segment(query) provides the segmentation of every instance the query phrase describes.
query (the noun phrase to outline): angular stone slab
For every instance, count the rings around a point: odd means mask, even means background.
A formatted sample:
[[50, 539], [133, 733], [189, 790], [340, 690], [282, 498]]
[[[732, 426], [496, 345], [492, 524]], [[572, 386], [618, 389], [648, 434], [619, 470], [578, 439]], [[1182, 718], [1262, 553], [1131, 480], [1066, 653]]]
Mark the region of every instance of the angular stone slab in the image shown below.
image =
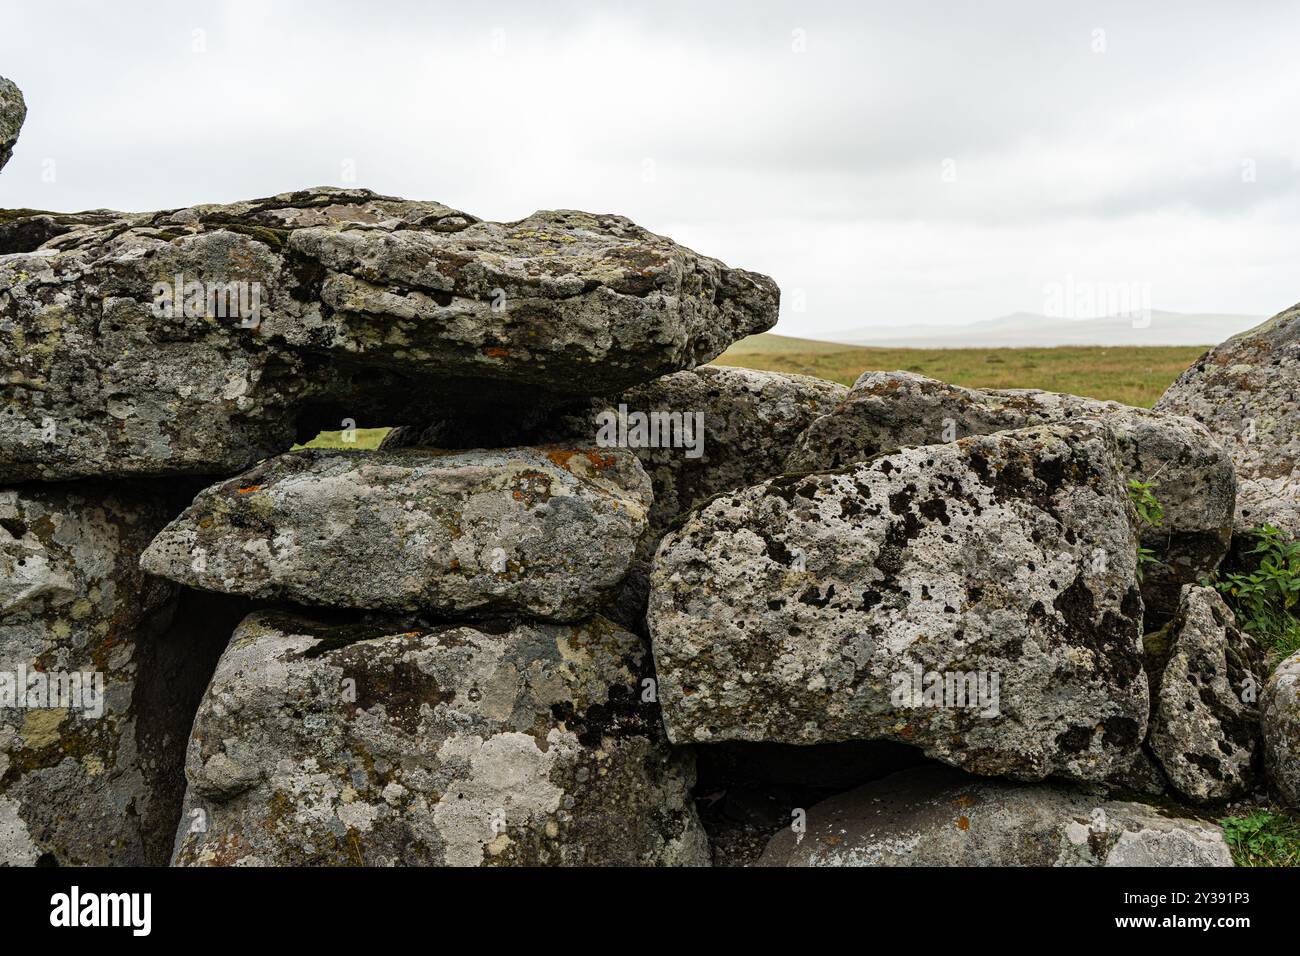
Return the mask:
[[160, 825], [168, 831], [176, 824], [156, 797], [155, 768], [165, 764], [166, 743], [149, 737], [143, 722], [141, 676], [158, 633], [167, 623], [175, 587], [144, 574], [138, 568], [139, 554], [170, 515], [157, 490], [117, 491], [78, 483], [54, 488], [31, 487], [0, 489], [0, 865], [142, 865]]
[[1177, 617], [1161, 632], [1144, 638], [1153, 697], [1149, 744], [1168, 780], [1184, 799], [1197, 803], [1227, 800], [1248, 792], [1256, 786], [1261, 753], [1258, 699], [1264, 687], [1263, 657], [1253, 639], [1237, 629], [1234, 616], [1214, 588], [1187, 586], [1183, 590]]
[[863, 373], [839, 407], [815, 421], [799, 439], [787, 462], [790, 471], [835, 468], [896, 448], [934, 443], [1029, 426], [1090, 418], [1105, 422], [1116, 434], [1119, 464], [1126, 477], [1152, 483], [1165, 514], [1160, 526], [1141, 528], [1142, 543], [1164, 563], [1145, 567], [1142, 590], [1149, 614], [1162, 624], [1177, 610], [1180, 589], [1218, 566], [1230, 543], [1237, 480], [1230, 455], [1203, 426], [1185, 418], [1115, 403], [1031, 389], [999, 390], [966, 389], [907, 372], [867, 372]]
[[0, 76], [0, 170], [4, 167], [10, 159], [26, 114], [26, 105], [20, 89], [10, 80]]
[[631, 564], [652, 499], [649, 480], [631, 452], [556, 446], [448, 453], [417, 449], [374, 453], [310, 449], [283, 455], [205, 491], [152, 541], [141, 562], [146, 571], [199, 588], [308, 605], [461, 615], [525, 614], [546, 619], [572, 620], [588, 615], [620, 584]]
[[61, 479], [90, 475], [234, 473], [328, 427], [411, 424], [443, 415], [510, 416], [582, 396], [606, 394], [710, 360], [735, 340], [775, 324], [779, 293], [770, 278], [726, 267], [616, 216], [566, 211], [539, 212], [517, 223], [487, 223], [438, 203], [406, 201], [359, 191], [321, 188], [247, 202], [134, 215], [99, 212], [71, 216], [24, 211], [1, 226], [0, 301], [0, 480]]
[[636, 563], [614, 607], [603, 611], [629, 626], [643, 626], [650, 560], [664, 531], [678, 515], [711, 495], [751, 485], [784, 472], [784, 459], [792, 442], [817, 416], [832, 408], [848, 392], [846, 386], [807, 376], [710, 365], [669, 375], [626, 391], [613, 398], [592, 400], [586, 407], [536, 421], [486, 423], [443, 420], [421, 427], [395, 428], [385, 438], [381, 448], [491, 446], [541, 440], [589, 443], [609, 436], [625, 443], [646, 469], [654, 488], [654, 502], [649, 513], [649, 530], [639, 546]]
[[[1085, 422], [1021, 430], [904, 450], [834, 472], [784, 476], [704, 504], [663, 540], [652, 569], [649, 620], [668, 735], [676, 742], [742, 740], [807, 743], [860, 739], [898, 740], [973, 772], [1035, 780], [1053, 774], [1098, 781], [1132, 760], [1145, 734], [1149, 700], [1140, 652], [1142, 602], [1134, 583], [1136, 545], [1124, 483], [1115, 466], [1114, 438], [1104, 426]], [[931, 673], [984, 677], [982, 702], [993, 698], [992, 676], [999, 678], [996, 705], [932, 707], [925, 692]]]
[[641, 640], [599, 618], [574, 626], [520, 624], [494, 633], [464, 625], [433, 628], [414, 623], [327, 624], [266, 611], [249, 617], [236, 631], [195, 720], [186, 772], [190, 785], [173, 863], [182, 866], [263, 865], [707, 865], [710, 854], [691, 799], [694, 767], [688, 752], [673, 751], [663, 743], [658, 708], [642, 701], [642, 682], [650, 673], [650, 659]]
[[1223, 342], [1203, 355], [1170, 386], [1153, 407], [1158, 411], [1187, 416], [1204, 424], [1233, 456], [1239, 479], [1236, 513], [1236, 530], [1239, 535], [1268, 522], [1294, 536], [1300, 536], [1300, 306], [1293, 306], [1259, 326]]
[[759, 866], [965, 866], [1071, 866], [1226, 867], [1234, 865], [1220, 827], [1199, 819], [1181, 818], [1139, 803], [1108, 800], [1098, 792], [1056, 785], [1018, 785], [976, 778], [943, 769], [923, 768], [904, 771], [817, 804], [808, 811], [806, 833], [798, 837], [787, 828], [773, 837], [759, 861]]
[[1278, 794], [1291, 807], [1300, 809], [1300, 651], [1281, 662], [1267, 682], [1261, 702], [1261, 722], [1266, 768], [1269, 781]]
[[414, 447], [445, 448], [491, 447], [542, 442], [592, 443], [612, 438], [635, 454], [651, 477], [656, 496], [650, 515], [649, 551], [675, 517], [719, 491], [739, 489], [783, 472], [790, 444], [817, 418], [831, 409], [848, 394], [845, 386], [814, 377], [723, 366], [707, 365], [662, 377], [609, 398], [593, 399], [581, 408], [565, 408], [561, 414], [520, 421], [503, 421], [483, 431], [478, 421], [446, 420], [390, 430], [380, 446], [385, 450]]
[[819, 413], [833, 407], [847, 391], [843, 385], [808, 376], [717, 366], [706, 366], [668, 376], [624, 392], [616, 401], [601, 403], [587, 424], [591, 429], [616, 419], [621, 405], [627, 409], [625, 420], [634, 413], [679, 412], [703, 426], [698, 449], [679, 447], [639, 447], [631, 449], [646, 469], [654, 489], [655, 500], [649, 514], [649, 529], [638, 550], [637, 560], [620, 597], [620, 608], [641, 626], [649, 590], [649, 564], [664, 533], [678, 516], [716, 493], [741, 489], [782, 473], [785, 454], [793, 441]]

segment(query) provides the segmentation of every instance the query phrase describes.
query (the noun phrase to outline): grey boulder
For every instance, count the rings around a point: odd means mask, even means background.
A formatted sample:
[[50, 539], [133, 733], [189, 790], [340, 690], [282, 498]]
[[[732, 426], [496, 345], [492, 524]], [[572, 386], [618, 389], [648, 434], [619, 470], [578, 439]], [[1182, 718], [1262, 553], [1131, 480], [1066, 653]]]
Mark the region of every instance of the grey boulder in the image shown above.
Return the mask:
[[190, 785], [176, 843], [173, 865], [705, 865], [710, 854], [691, 799], [694, 771], [691, 756], [665, 746], [656, 706], [643, 700], [650, 661], [641, 640], [600, 618], [575, 626], [519, 624], [493, 633], [471, 627], [369, 622], [330, 624], [263, 611], [246, 619], [231, 640], [195, 719], [186, 772]]
[[1186, 585], [1174, 619], [1160, 632], [1144, 637], [1148, 677], [1152, 685], [1152, 705], [1149, 744], [1167, 779], [1184, 799], [1201, 804], [1241, 796], [1255, 786], [1260, 755], [1260, 716], [1256, 703], [1264, 685], [1264, 659], [1254, 640], [1237, 629], [1234, 616], [1215, 589]]
[[1159, 527], [1141, 527], [1141, 542], [1163, 563], [1145, 568], [1142, 589], [1148, 612], [1161, 623], [1176, 611], [1180, 588], [1217, 567], [1230, 543], [1237, 483], [1231, 457], [1206, 428], [1189, 419], [1112, 402], [1029, 389], [1003, 390], [966, 389], [907, 372], [867, 372], [859, 378], [840, 407], [815, 421], [799, 439], [788, 460], [790, 471], [835, 468], [895, 448], [935, 443], [1003, 430], [1089, 418], [1105, 422], [1116, 433], [1119, 466], [1127, 478], [1153, 483], [1165, 515]]
[[1261, 702], [1261, 724], [1266, 768], [1269, 779], [1277, 793], [1293, 808], [1300, 809], [1300, 651], [1286, 659], [1278, 666], [1267, 682]]
[[832, 472], [784, 476], [707, 501], [664, 538], [652, 567], [649, 621], [667, 730], [674, 743], [743, 740], [805, 744], [856, 739], [898, 740], [973, 772], [1035, 780], [1053, 774], [1098, 781], [1132, 761], [1146, 733], [1149, 695], [1141, 658], [1142, 601], [1134, 583], [1136, 544], [1124, 482], [1116, 470], [1113, 437], [1103, 425], [1082, 423], [1024, 429], [904, 450]]
[[1252, 639], [1237, 629], [1233, 615], [1214, 588], [1185, 586], [1176, 617], [1164, 630], [1144, 638], [1153, 700], [1148, 744], [1170, 783], [1184, 799], [1197, 803], [1227, 800], [1249, 792], [1258, 780], [1260, 730], [1257, 702], [1264, 685], [1262, 653]]
[[602, 427], [617, 422], [621, 406], [626, 420], [637, 413], [680, 414], [703, 425], [698, 448], [639, 445], [631, 440], [628, 445], [646, 468], [656, 493], [651, 512], [647, 554], [652, 554], [662, 534], [678, 516], [716, 493], [744, 488], [782, 473], [789, 446], [816, 418], [835, 407], [848, 391], [844, 385], [806, 376], [719, 366], [705, 366], [640, 385], [601, 405], [590, 422], [591, 435], [598, 436]]
[[758, 861], [759, 866], [959, 866], [963, 867], [1058, 866], [1226, 867], [1234, 865], [1220, 826], [1200, 820], [1176, 817], [1144, 804], [1109, 800], [1100, 792], [1057, 785], [1018, 785], [975, 778], [944, 769], [924, 768], [902, 772], [817, 804], [807, 811], [806, 831], [799, 833], [787, 828], [774, 836]]
[[395, 428], [385, 437], [382, 448], [463, 446], [469, 444], [544, 440], [611, 444], [628, 448], [641, 461], [655, 490], [648, 531], [639, 546], [635, 563], [615, 602], [604, 611], [628, 626], [641, 628], [647, 599], [649, 563], [664, 531], [680, 514], [716, 493], [739, 489], [784, 472], [784, 459], [795, 438], [815, 419], [839, 402], [848, 390], [841, 385], [812, 377], [709, 365], [668, 375], [606, 399], [599, 399], [541, 421], [507, 422], [487, 432], [458, 420], [441, 420], [422, 427]]
[[307, 450], [282, 455], [205, 491], [149, 545], [141, 563], [146, 571], [199, 588], [300, 604], [458, 615], [522, 614], [547, 619], [572, 620], [587, 616], [621, 583], [632, 561], [652, 498], [649, 481], [636, 458], [627, 451], [557, 446], [443, 453], [418, 449], [379, 452]]
[[779, 294], [773, 281], [698, 255], [619, 216], [563, 211], [539, 212], [517, 223], [487, 223], [438, 203], [406, 201], [368, 192], [320, 188], [246, 202], [150, 213], [7, 216], [1, 232], [0, 323], [0, 479], [21, 480], [102, 476], [233, 473], [324, 429], [416, 423], [443, 415], [497, 418], [617, 390], [710, 360], [734, 340], [774, 324]]
[[155, 799], [154, 774], [166, 747], [183, 748], [183, 738], [151, 746], [142, 723], [140, 680], [155, 637], [166, 625], [175, 588], [138, 570], [139, 554], [169, 516], [156, 491], [113, 491], [97, 486], [68, 485], [63, 487], [0, 489], [0, 864], [139, 865], [145, 862], [150, 837], [175, 825]]
[[10, 80], [0, 76], [0, 170], [4, 167], [10, 159], [20, 131], [26, 116], [26, 105], [20, 89]]
[[564, 441], [626, 448], [637, 456], [651, 478], [655, 493], [646, 545], [651, 554], [665, 528], [680, 514], [719, 491], [735, 490], [783, 473], [790, 445], [812, 422], [836, 406], [848, 392], [845, 386], [813, 377], [722, 366], [707, 365], [667, 375], [609, 398], [596, 399], [541, 421], [520, 422], [520, 431], [466, 432], [464, 423], [450, 420], [391, 430], [380, 447], [386, 450], [410, 447], [456, 448], [525, 441]]
[[1204, 424], [1231, 453], [1239, 479], [1236, 510], [1236, 530], [1239, 535], [1268, 522], [1293, 536], [1300, 536], [1300, 306], [1295, 306], [1211, 349], [1177, 379], [1155, 404], [1155, 410], [1190, 417]]

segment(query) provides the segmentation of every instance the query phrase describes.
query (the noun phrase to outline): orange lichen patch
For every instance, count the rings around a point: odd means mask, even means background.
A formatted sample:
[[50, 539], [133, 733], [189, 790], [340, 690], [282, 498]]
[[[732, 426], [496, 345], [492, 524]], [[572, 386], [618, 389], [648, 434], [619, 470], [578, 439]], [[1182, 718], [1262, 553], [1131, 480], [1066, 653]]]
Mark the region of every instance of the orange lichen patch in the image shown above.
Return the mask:
[[973, 798], [968, 795], [964, 795], [959, 797], [954, 801], [955, 805], [964, 808], [973, 806], [975, 802]]
[[260, 490], [260, 485], [255, 484], [242, 488], [237, 489], [239, 495], [244, 495], [249, 494]]
[[530, 508], [535, 504], [547, 502], [552, 496], [551, 491], [553, 476], [534, 469], [529, 469], [520, 472], [516, 477], [511, 490], [512, 498], [517, 501], [522, 501]]
[[580, 454], [598, 471], [602, 471], [614, 465], [616, 460], [614, 454], [603, 454], [599, 452], [590, 450], [581, 451], [570, 449], [554, 449], [547, 453], [548, 459], [557, 466], [566, 470], [570, 470], [570, 462], [574, 456]]
[[957, 824], [958, 828], [963, 831], [969, 830], [970, 821], [965, 815], [958, 817]]
[[485, 355], [492, 358], [504, 358], [509, 356], [511, 352], [507, 349], [502, 347], [489, 347], [484, 350]]

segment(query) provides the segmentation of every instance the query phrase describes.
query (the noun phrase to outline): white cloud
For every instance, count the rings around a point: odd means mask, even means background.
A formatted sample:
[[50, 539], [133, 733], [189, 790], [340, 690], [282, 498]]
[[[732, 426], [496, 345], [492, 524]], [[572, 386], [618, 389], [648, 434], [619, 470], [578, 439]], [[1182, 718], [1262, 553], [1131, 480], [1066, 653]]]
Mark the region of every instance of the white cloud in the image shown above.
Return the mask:
[[[1300, 15], [1293, 3], [1180, 5], [1177, 14], [1106, 3], [1056, 10], [1032, 3], [907, 5], [864, 11], [860, 3], [596, 4], [314, 2], [103, 5], [28, 1], [5, 12], [0, 71], [23, 86], [31, 111], [14, 159], [0, 177], [0, 206], [154, 208], [239, 199], [323, 183], [342, 183], [350, 162], [358, 185], [413, 198], [434, 198], [485, 217], [518, 218], [541, 206], [616, 211], [729, 262], [773, 274], [787, 292], [782, 332], [817, 335], [862, 326], [976, 321], [1015, 310], [1041, 310], [1042, 287], [1065, 277], [1150, 283], [1156, 308], [1271, 313], [1300, 299], [1294, 264], [1300, 238], [1300, 69], [1294, 55]], [[1093, 53], [1093, 29], [1105, 29], [1106, 52]], [[55, 161], [55, 182], [41, 181], [49, 159]], [[807, 311], [793, 311], [796, 289]]]

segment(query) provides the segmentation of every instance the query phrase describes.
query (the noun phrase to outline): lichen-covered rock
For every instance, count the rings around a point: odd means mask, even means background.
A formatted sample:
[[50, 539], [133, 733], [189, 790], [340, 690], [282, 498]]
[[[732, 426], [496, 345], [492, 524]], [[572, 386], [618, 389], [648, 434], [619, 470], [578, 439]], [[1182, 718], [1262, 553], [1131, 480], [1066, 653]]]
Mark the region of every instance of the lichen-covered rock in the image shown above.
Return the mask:
[[826, 473], [784, 476], [704, 504], [664, 538], [652, 568], [649, 621], [668, 735], [674, 742], [742, 740], [806, 743], [859, 739], [898, 740], [974, 772], [1037, 780], [1051, 774], [1098, 781], [1132, 759], [1145, 734], [1149, 699], [1141, 658], [1142, 601], [1134, 583], [1136, 544], [1124, 482], [1115, 468], [1113, 437], [1103, 425], [1083, 422], [1019, 430], [906, 450]]
[[1149, 745], [1170, 783], [1182, 797], [1196, 803], [1227, 800], [1251, 790], [1257, 779], [1260, 731], [1256, 703], [1264, 685], [1262, 655], [1254, 641], [1237, 629], [1234, 617], [1215, 589], [1186, 585], [1176, 617], [1161, 633], [1147, 636], [1147, 676], [1153, 687]]
[[1267, 681], [1261, 703], [1261, 726], [1264, 746], [1265, 764], [1269, 780], [1280, 796], [1292, 807], [1300, 809], [1300, 651], [1282, 662]]
[[662, 534], [677, 516], [717, 493], [746, 487], [782, 473], [790, 444], [809, 424], [843, 399], [848, 390], [840, 384], [806, 376], [719, 366], [706, 366], [664, 377], [630, 390], [599, 407], [589, 423], [593, 436], [624, 407], [628, 417], [638, 412], [680, 413], [703, 424], [699, 447], [632, 447], [651, 477], [656, 499], [651, 510], [648, 554], [652, 554]]
[[972, 777], [945, 769], [921, 768], [902, 772], [821, 802], [807, 811], [806, 832], [796, 833], [788, 828], [774, 836], [757, 864], [761, 866], [1082, 866], [1225, 867], [1234, 865], [1220, 826], [1199, 820], [1172, 816], [1144, 804], [1106, 800], [1103, 792], [1056, 785], [1018, 785]]
[[439, 421], [421, 428], [395, 428], [384, 438], [382, 450], [419, 446], [449, 448], [538, 440], [594, 443], [614, 435], [631, 436], [621, 444], [638, 457], [652, 480], [656, 498], [651, 509], [647, 554], [652, 554], [661, 534], [678, 515], [716, 493], [745, 487], [783, 472], [790, 445], [814, 420], [836, 406], [848, 392], [846, 386], [813, 377], [722, 366], [708, 365], [662, 377], [608, 399], [595, 399], [582, 409], [568, 409], [561, 415], [519, 423], [519, 432], [465, 433], [461, 421]]
[[843, 385], [807, 376], [716, 366], [706, 366], [664, 377], [629, 390], [610, 402], [600, 403], [586, 423], [592, 430], [616, 421], [621, 405], [630, 416], [636, 413], [676, 412], [703, 424], [699, 447], [632, 447], [648, 473], [654, 489], [654, 502], [649, 513], [649, 530], [639, 546], [637, 558], [617, 601], [620, 617], [641, 628], [648, 598], [650, 562], [665, 531], [679, 515], [715, 494], [749, 486], [784, 472], [784, 459], [792, 442], [815, 418], [842, 399], [847, 390]]
[[1293, 536], [1300, 536], [1300, 306], [1292, 307], [1255, 328], [1229, 339], [1207, 352], [1171, 385], [1153, 407], [1158, 411], [1191, 417], [1204, 424], [1228, 450], [1235, 461], [1239, 482], [1236, 504], [1236, 530], [1239, 535], [1268, 522]]
[[565, 211], [539, 212], [517, 223], [488, 223], [434, 202], [405, 201], [359, 191], [321, 188], [253, 201], [144, 214], [25, 214], [5, 223], [0, 245], [15, 253], [0, 260], [0, 395], [0, 480], [61, 479], [90, 475], [232, 473], [346, 419], [373, 426], [415, 423], [443, 414], [510, 415], [572, 397], [605, 394], [712, 359], [734, 340], [774, 324], [779, 292], [768, 278], [723, 266], [617, 216]]
[[20, 89], [10, 80], [0, 76], [0, 170], [4, 167], [10, 159], [26, 114], [26, 105]]
[[643, 702], [642, 682], [651, 670], [642, 640], [598, 617], [575, 626], [518, 624], [495, 633], [471, 627], [369, 622], [325, 624], [269, 611], [250, 616], [236, 631], [195, 719], [186, 773], [190, 784], [173, 860], [176, 865], [651, 865], [708, 863], [708, 848], [690, 797], [695, 772], [689, 753], [666, 747], [656, 704]]
[[[595, 399], [582, 408], [536, 420], [483, 423], [444, 419], [425, 426], [393, 429], [384, 439], [382, 449], [418, 446], [447, 447], [538, 441], [594, 442], [615, 432], [632, 438], [624, 443], [640, 460], [654, 485], [654, 502], [649, 513], [649, 529], [638, 548], [637, 559], [615, 602], [603, 612], [634, 628], [642, 627], [648, 591], [649, 563], [664, 531], [678, 515], [716, 493], [745, 487], [784, 472], [784, 459], [793, 440], [817, 417], [843, 399], [847, 387], [813, 377], [719, 366], [703, 366], [663, 377], [609, 399]], [[654, 445], [643, 441], [654, 423]], [[683, 441], [670, 441], [669, 435], [681, 436]]]
[[1185, 418], [1116, 403], [1030, 389], [1000, 390], [966, 389], [907, 372], [864, 372], [839, 407], [815, 421], [799, 439], [787, 462], [790, 471], [835, 468], [895, 448], [936, 443], [1009, 429], [1089, 418], [1105, 422], [1117, 436], [1119, 467], [1127, 478], [1153, 483], [1165, 515], [1160, 525], [1141, 527], [1141, 542], [1162, 562], [1144, 568], [1142, 591], [1148, 614], [1156, 625], [1168, 620], [1177, 608], [1180, 589], [1218, 566], [1226, 552], [1232, 535], [1236, 480], [1231, 456], [1202, 425]]
[[156, 537], [141, 561], [146, 571], [200, 588], [301, 604], [458, 615], [521, 614], [547, 619], [575, 620], [592, 613], [625, 577], [644, 529], [652, 495], [648, 478], [635, 457], [625, 450], [554, 446], [444, 453], [421, 449], [380, 452], [305, 450], [280, 456], [200, 493], [191, 506]]
[[[129, 492], [77, 485], [49, 489], [34, 487], [0, 489], [0, 864], [138, 865], [146, 861], [149, 840], [174, 828], [176, 819], [154, 801], [153, 775], [165, 756], [144, 744], [144, 728], [140, 726], [142, 664], [156, 635], [166, 624], [175, 587], [144, 575], [137, 566], [142, 549], [169, 517], [157, 489]], [[183, 733], [170, 745], [178, 752], [184, 747]]]

